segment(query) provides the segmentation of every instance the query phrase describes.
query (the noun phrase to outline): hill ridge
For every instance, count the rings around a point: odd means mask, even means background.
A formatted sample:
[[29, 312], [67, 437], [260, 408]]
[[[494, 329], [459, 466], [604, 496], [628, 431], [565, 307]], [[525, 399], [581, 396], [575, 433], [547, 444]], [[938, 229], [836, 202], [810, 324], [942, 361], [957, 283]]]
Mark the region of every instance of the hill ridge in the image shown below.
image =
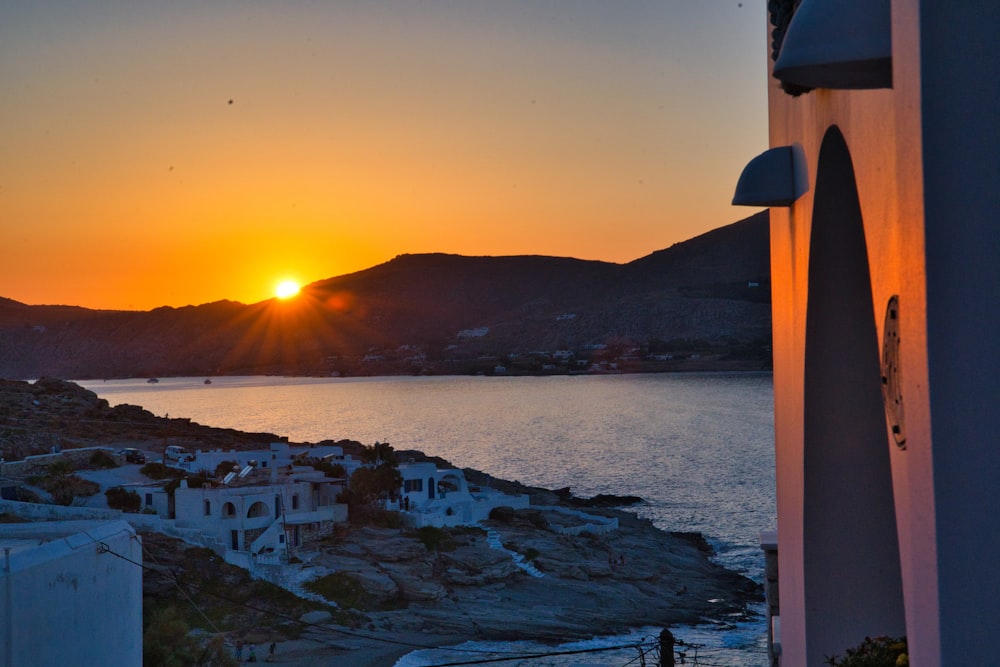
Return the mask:
[[[747, 345], [756, 349], [754, 363], [763, 363], [770, 336], [768, 221], [766, 211], [624, 264], [540, 255], [470, 256], [446, 253], [404, 254], [367, 269], [310, 283], [295, 300], [283, 302], [272, 299], [247, 305], [225, 299], [195, 306], [162, 307], [147, 311], [96, 311], [70, 306], [31, 306], [0, 298], [0, 377], [21, 378], [48, 376], [82, 379], [99, 377], [242, 374], [283, 374], [300, 375], [493, 372], [499, 369], [522, 372], [563, 372], [586, 370], [660, 370], [645, 364], [622, 364], [628, 357], [694, 360], [745, 353]], [[552, 358], [524, 362], [524, 355], [541, 351], [562, 354], [558, 363]]]

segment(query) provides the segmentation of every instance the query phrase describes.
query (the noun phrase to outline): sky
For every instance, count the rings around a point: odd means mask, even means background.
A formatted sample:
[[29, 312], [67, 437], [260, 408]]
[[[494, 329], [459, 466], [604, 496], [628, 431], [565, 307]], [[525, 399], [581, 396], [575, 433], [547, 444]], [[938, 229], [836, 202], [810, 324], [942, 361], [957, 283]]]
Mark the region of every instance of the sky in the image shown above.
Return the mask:
[[766, 107], [766, 13], [764, 0], [406, 0], [383, 1], [129, 0], [28, 2], [0, 0], [0, 296], [26, 303], [138, 310], [230, 300], [252, 303], [271, 298], [282, 279], [306, 283], [365, 269], [406, 253], [442, 252], [469, 255], [544, 254], [625, 263], [756, 212], [729, 205], [742, 166], [768, 147]]

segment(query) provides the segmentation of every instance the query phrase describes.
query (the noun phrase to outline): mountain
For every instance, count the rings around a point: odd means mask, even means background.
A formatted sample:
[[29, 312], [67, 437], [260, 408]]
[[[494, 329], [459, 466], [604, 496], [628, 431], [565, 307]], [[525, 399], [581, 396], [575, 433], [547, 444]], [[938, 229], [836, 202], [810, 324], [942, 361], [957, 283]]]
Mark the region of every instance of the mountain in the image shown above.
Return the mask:
[[31, 306], [0, 298], [0, 377], [21, 378], [48, 376], [74, 378], [236, 374], [327, 374], [448, 373], [491, 371], [501, 365], [517, 372], [583, 369], [596, 365], [604, 370], [630, 367], [648, 370], [677, 366], [682, 358], [690, 368], [743, 359], [758, 367], [769, 362], [770, 310], [768, 217], [761, 213], [626, 264], [537, 256], [479, 257], [439, 254], [403, 255], [375, 267], [307, 285], [296, 299], [247, 305], [228, 301], [178, 308], [165, 307], [147, 311], [99, 311], [63, 306]]

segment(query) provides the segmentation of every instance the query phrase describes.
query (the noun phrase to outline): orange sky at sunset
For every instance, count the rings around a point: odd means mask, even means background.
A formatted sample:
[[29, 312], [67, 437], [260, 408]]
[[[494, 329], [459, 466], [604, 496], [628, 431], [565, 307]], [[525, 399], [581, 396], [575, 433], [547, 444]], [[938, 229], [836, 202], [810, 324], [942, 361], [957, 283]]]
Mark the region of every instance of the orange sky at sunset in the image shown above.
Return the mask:
[[447, 252], [471, 255], [542, 254], [626, 262], [750, 214], [728, 204], [742, 165], [767, 147], [764, 1], [629, 1], [401, 0], [396, 2], [150, 2], [0, 3], [0, 296], [31, 304], [69, 304], [97, 308], [147, 309], [231, 299], [249, 303], [272, 297], [281, 279], [310, 282], [370, 267], [402, 253]]

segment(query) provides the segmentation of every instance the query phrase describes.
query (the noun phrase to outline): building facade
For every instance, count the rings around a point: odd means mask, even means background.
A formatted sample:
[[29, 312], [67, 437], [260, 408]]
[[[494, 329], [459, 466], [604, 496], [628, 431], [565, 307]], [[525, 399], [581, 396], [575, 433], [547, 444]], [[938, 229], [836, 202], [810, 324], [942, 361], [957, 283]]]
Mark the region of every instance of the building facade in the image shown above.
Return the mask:
[[749, 163], [740, 179], [734, 203], [771, 207], [776, 463], [778, 511], [777, 546], [780, 632], [776, 632], [782, 666], [818, 665], [873, 635], [907, 635], [912, 666], [995, 664], [995, 628], [1000, 627], [1000, 459], [991, 420], [1000, 392], [1000, 149], [1000, 63], [996, 37], [1000, 32], [1000, 3], [917, 0], [777, 0], [768, 4], [773, 51], [769, 55], [770, 150]]

